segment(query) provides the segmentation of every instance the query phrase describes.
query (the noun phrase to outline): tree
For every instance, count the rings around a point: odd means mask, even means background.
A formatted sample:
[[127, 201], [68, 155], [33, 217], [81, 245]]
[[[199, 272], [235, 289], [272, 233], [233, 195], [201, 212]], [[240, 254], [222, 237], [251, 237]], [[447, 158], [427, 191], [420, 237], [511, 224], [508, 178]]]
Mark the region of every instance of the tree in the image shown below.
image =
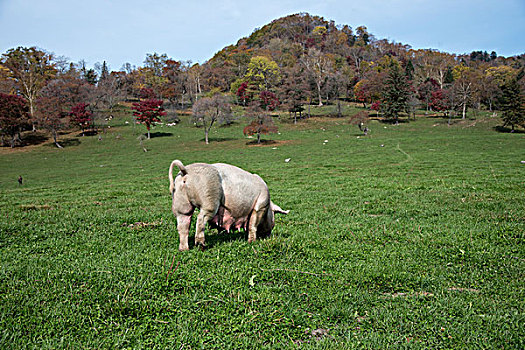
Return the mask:
[[92, 120], [92, 112], [88, 108], [90, 104], [82, 103], [78, 103], [77, 105], [73, 106], [70, 113], [70, 117], [73, 124], [77, 125], [81, 128], [82, 132], [82, 136], [84, 136], [84, 130], [91, 124]]
[[63, 118], [64, 118], [64, 113], [63, 104], [59, 97], [51, 94], [46, 94], [43, 96], [38, 98], [36, 102], [37, 110], [37, 123], [42, 127], [50, 132], [51, 132], [55, 145], [59, 148], [62, 148], [57, 139], [58, 133], [65, 125]]
[[99, 78], [99, 82], [101, 82], [106, 79], [109, 75], [109, 68], [106, 62], [104, 60], [102, 64], [98, 62], [94, 64], [95, 71], [98, 73]]
[[268, 90], [277, 83], [280, 78], [280, 71], [278, 65], [273, 61], [267, 57], [263, 56], [255, 56], [250, 59], [245, 76], [245, 78], [251, 81], [258, 86], [260, 90]]
[[[249, 88], [249, 86], [247, 82], [242, 82], [238, 88], [237, 89], [235, 93], [238, 97], [240, 101], [242, 101], [243, 106], [246, 106], [246, 103], [250, 101], [253, 95], [253, 91]], [[233, 82], [232, 85], [233, 87]]]
[[439, 85], [439, 89], [444, 89], [446, 84], [451, 81], [450, 68], [455, 63], [454, 56], [450, 55], [450, 54], [432, 50], [416, 50], [414, 53], [418, 62], [419, 72], [419, 80], [424, 81], [431, 78], [435, 80]]
[[268, 91], [262, 91], [260, 94], [258, 103], [254, 100], [248, 111], [248, 116], [252, 120], [250, 124], [243, 129], [243, 134], [251, 136], [253, 135], [257, 135], [257, 143], [261, 144], [261, 134], [277, 133], [278, 129], [273, 123], [273, 120], [268, 113], [276, 108], [279, 102], [275, 94]]
[[440, 90], [439, 85], [437, 81], [432, 78], [427, 78], [424, 82], [420, 83], [417, 88], [418, 95], [418, 99], [424, 103], [426, 107], [427, 112], [430, 110], [432, 94], [435, 91]]
[[386, 80], [385, 87], [383, 93], [383, 113], [388, 118], [393, 118], [397, 125], [400, 112], [406, 109], [409, 93], [409, 85], [404, 74], [401, 70], [398, 63], [395, 62], [391, 64], [388, 76]]
[[25, 100], [19, 96], [0, 93], [0, 132], [2, 136], [2, 147], [4, 143], [4, 136], [10, 136], [10, 145], [12, 149], [15, 145], [15, 141], [21, 130], [28, 122], [29, 118], [29, 112], [27, 104]]
[[522, 69], [518, 75], [503, 85], [502, 90], [502, 106], [501, 108], [503, 113], [502, 118], [504, 126], [510, 125], [512, 129], [513, 133], [517, 124], [525, 127], [525, 97], [524, 92], [519, 83], [521, 78], [525, 75], [525, 71]]
[[307, 54], [302, 56], [301, 61], [306, 69], [306, 70], [314, 80], [318, 95], [319, 106], [323, 106], [321, 93], [323, 85], [331, 71], [332, 67], [331, 61], [320, 51], [314, 48], [310, 48]]
[[9, 74], [21, 95], [28, 101], [30, 115], [33, 117], [35, 113], [35, 103], [41, 91], [49, 80], [56, 74], [56, 70], [52, 61], [54, 56], [34, 47], [27, 48], [23, 47], [8, 50], [7, 53], [3, 54], [1, 62], [3, 66], [9, 70]]
[[471, 97], [474, 77], [473, 76], [473, 69], [462, 64], [461, 64], [454, 67], [452, 73], [454, 78], [453, 87], [453, 91], [457, 96], [459, 100], [460, 105], [462, 109], [462, 119], [466, 118], [467, 107]]
[[360, 111], [350, 117], [349, 123], [353, 125], [357, 125], [362, 132], [363, 132], [365, 136], [368, 134], [369, 130], [367, 126], [367, 123], [369, 119], [369, 115], [368, 112], [364, 111]]
[[495, 67], [490, 67], [485, 70], [484, 75], [482, 79], [481, 90], [481, 94], [484, 101], [488, 106], [491, 112], [495, 103], [496, 105], [502, 94], [502, 87], [516, 75], [514, 69], [508, 66], [493, 66]]
[[160, 122], [160, 117], [166, 115], [163, 106], [163, 100], [154, 99], [150, 98], [139, 102], [133, 103], [132, 108], [134, 110], [133, 115], [135, 116], [137, 124], [144, 124], [147, 129], [148, 139], [150, 139], [150, 128], [153, 123]]
[[275, 110], [280, 103], [278, 98], [277, 97], [273, 92], [267, 91], [261, 91], [259, 95], [259, 104], [262, 110], [271, 111]]
[[[121, 80], [121, 76], [115, 72], [111, 72], [104, 80], [100, 80], [97, 86], [94, 90], [94, 95], [97, 106], [99, 109], [101, 107], [108, 110], [112, 114], [114, 108], [117, 104], [118, 100], [122, 98], [124, 93], [123, 89], [125, 82]], [[154, 93], [150, 98], [155, 98]]]
[[432, 92], [429, 105], [431, 109], [438, 112], [442, 112], [446, 113], [448, 105], [447, 100], [447, 92], [441, 89], [439, 89]]
[[232, 110], [231, 112], [231, 105], [226, 96], [219, 94], [215, 94], [214, 96], [201, 98], [194, 104], [192, 112], [193, 112], [193, 119], [195, 123], [202, 122], [205, 134], [205, 143], [209, 145], [209, 131], [216, 121], [221, 124], [229, 124], [231, 121]]
[[359, 46], [364, 46], [368, 45], [373, 38], [373, 36], [372, 35], [368, 33], [367, 28], [366, 26], [360, 26], [356, 28], [356, 44]]
[[290, 113], [294, 113], [294, 123], [297, 123], [297, 113], [299, 113], [299, 118], [301, 118], [302, 111], [304, 110], [303, 105], [306, 101], [308, 89], [304, 76], [304, 71], [300, 65], [295, 65], [297, 66], [284, 70], [284, 76], [282, 84], [279, 91], [279, 95], [286, 109]]
[[250, 136], [257, 135], [257, 143], [260, 144], [261, 142], [261, 134], [277, 133], [278, 131], [277, 125], [275, 126], [271, 117], [262, 113], [255, 113], [251, 115], [252, 119], [251, 123], [243, 129], [243, 134]]
[[10, 77], [10, 71], [0, 63], [0, 92], [2, 93], [9, 94], [13, 94], [16, 92], [16, 88], [11, 78]]
[[370, 109], [376, 111], [376, 117], [379, 117], [379, 112], [381, 108], [381, 101], [376, 101], [372, 103]]

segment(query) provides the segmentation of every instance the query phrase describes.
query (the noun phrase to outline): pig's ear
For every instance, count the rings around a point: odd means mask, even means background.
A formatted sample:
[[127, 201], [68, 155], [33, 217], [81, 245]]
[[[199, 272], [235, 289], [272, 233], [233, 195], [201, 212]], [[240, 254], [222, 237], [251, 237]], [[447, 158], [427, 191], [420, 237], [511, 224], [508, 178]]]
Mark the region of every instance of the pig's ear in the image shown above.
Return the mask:
[[183, 164], [180, 160], [175, 160], [173, 163], [178, 167], [183, 176], [187, 175], [187, 170]]
[[284, 210], [277, 205], [275, 203], [271, 202], [271, 210], [275, 213], [289, 214], [289, 210]]

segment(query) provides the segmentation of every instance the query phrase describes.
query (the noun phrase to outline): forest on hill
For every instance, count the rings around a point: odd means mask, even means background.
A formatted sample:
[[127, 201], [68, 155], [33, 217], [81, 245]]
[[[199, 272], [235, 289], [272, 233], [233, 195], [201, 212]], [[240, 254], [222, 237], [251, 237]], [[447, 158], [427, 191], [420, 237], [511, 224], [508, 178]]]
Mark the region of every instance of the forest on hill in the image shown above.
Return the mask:
[[275, 20], [220, 51], [203, 64], [177, 60], [156, 52], [147, 54], [143, 66], [136, 67], [126, 62], [120, 70], [111, 70], [104, 61], [88, 69], [84, 61], [76, 63], [36, 47], [17, 47], [4, 52], [0, 61], [0, 128], [3, 146], [23, 144], [20, 132], [30, 129], [46, 129], [56, 139], [59, 130], [73, 126], [85, 130], [95, 126], [122, 101], [135, 102], [136, 120], [149, 126], [165, 115], [164, 108], [181, 109], [192, 107], [194, 117], [204, 123], [217, 117], [210, 115], [213, 103], [236, 104], [245, 108], [247, 117], [256, 120], [255, 125], [268, 124], [268, 111], [275, 110], [301, 117], [306, 106], [335, 104], [340, 117], [342, 102], [354, 102], [384, 118], [397, 121], [400, 116], [414, 115], [417, 109], [465, 119], [468, 109], [498, 111], [504, 125], [513, 129], [525, 126], [525, 55], [503, 57], [494, 52], [477, 51], [460, 55], [429, 49], [413, 49], [408, 45], [374, 37], [364, 25], [354, 28], [305, 13], [299, 13]]

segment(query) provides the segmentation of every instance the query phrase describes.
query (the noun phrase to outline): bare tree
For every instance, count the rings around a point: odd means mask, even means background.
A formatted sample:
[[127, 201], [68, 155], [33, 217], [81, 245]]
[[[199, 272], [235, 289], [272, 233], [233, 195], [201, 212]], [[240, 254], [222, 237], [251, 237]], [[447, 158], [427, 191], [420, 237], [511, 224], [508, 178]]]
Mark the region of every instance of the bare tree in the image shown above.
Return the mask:
[[205, 134], [205, 140], [206, 144], [209, 144], [209, 131], [216, 121], [220, 124], [228, 124], [231, 122], [232, 116], [231, 104], [226, 96], [217, 93], [216, 95], [199, 99], [193, 106], [193, 119], [195, 123], [202, 122]]
[[310, 48], [307, 54], [306, 54], [301, 57], [301, 61], [304, 66], [314, 80], [316, 85], [318, 96], [319, 102], [319, 106], [323, 106], [322, 100], [322, 96], [321, 94], [323, 85], [331, 71], [332, 67], [331, 61], [320, 51], [314, 48]]

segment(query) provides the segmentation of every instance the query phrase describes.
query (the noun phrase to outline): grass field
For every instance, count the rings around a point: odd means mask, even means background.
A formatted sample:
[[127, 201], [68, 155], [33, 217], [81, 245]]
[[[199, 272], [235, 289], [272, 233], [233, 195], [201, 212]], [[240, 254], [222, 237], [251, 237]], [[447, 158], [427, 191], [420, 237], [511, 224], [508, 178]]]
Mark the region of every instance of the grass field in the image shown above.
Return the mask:
[[[210, 145], [203, 144], [204, 133], [184, 117], [177, 127], [155, 127], [152, 139], [142, 142], [149, 152], [144, 152], [137, 138], [146, 130], [129, 122], [132, 116], [124, 114], [112, 120], [102, 137], [61, 136], [67, 146], [60, 150], [48, 145], [0, 152], [0, 348], [140, 348], [207, 349], [300, 348], [304, 349], [403, 348], [439, 349], [462, 348], [524, 349], [525, 172], [525, 133], [497, 133], [498, 119], [485, 117], [447, 125], [447, 119], [422, 118], [395, 126], [374, 121], [366, 138], [347, 119], [312, 118], [296, 124], [278, 122], [280, 133], [263, 137], [276, 142], [258, 147], [242, 136], [242, 123], [212, 129]], [[225, 234], [207, 230], [207, 251], [194, 250], [190, 236], [190, 252], [179, 253], [176, 221], [170, 211], [167, 172], [170, 162], [177, 158], [185, 162], [227, 162], [261, 175], [269, 186], [273, 201], [291, 214], [278, 217], [272, 236], [248, 245], [245, 232]], [[18, 187], [17, 176], [24, 176], [24, 185]]]

